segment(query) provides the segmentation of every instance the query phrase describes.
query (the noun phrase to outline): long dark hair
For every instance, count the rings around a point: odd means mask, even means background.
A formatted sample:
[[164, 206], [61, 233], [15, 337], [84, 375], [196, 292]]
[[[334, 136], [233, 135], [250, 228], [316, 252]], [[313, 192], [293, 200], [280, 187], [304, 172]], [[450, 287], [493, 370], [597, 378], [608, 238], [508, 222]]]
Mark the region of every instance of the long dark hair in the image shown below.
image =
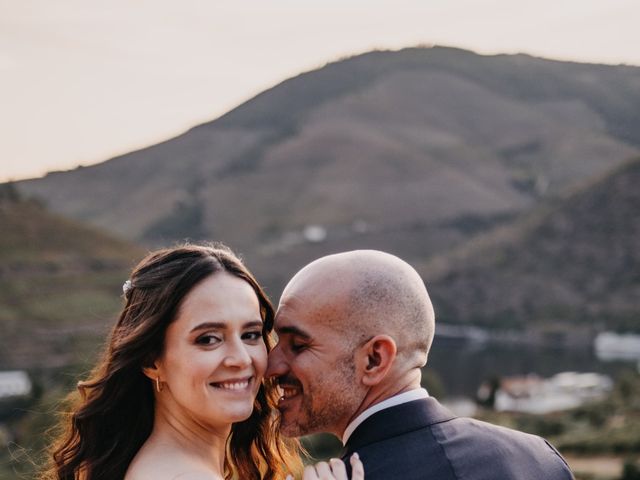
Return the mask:
[[[52, 448], [51, 463], [40, 479], [46, 480], [123, 480], [130, 463], [152, 431], [155, 405], [152, 382], [142, 372], [143, 367], [151, 365], [162, 353], [166, 329], [175, 318], [182, 300], [200, 281], [217, 272], [227, 272], [248, 282], [257, 295], [264, 324], [263, 337], [269, 351], [272, 346], [271, 334], [275, 312], [265, 293], [240, 260], [225, 245], [186, 245], [152, 252], [133, 269], [125, 296], [125, 305], [113, 330], [102, 358], [88, 379], [78, 384], [78, 391], [71, 399], [71, 410], [63, 415], [63, 428]], [[287, 471], [298, 471], [300, 467], [297, 442], [283, 439], [278, 432], [278, 419], [275, 414], [276, 388], [272, 381], [264, 380], [256, 398], [251, 418], [233, 425], [228, 443], [225, 464], [225, 479], [235, 475], [244, 480], [269, 480], [283, 478]]]

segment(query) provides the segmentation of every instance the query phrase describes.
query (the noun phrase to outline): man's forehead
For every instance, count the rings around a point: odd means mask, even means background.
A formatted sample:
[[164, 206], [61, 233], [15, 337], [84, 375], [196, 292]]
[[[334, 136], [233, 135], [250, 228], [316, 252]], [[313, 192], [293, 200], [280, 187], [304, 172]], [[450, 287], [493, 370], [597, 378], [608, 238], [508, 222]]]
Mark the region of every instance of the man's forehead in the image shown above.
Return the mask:
[[302, 324], [307, 324], [306, 318], [311, 314], [308, 308], [304, 309], [305, 305], [309, 307], [309, 303], [304, 303], [300, 297], [294, 295], [284, 296], [284, 294], [280, 301], [275, 317], [274, 326], [277, 331], [295, 326], [300, 329]]
[[319, 335], [326, 335], [335, 330], [336, 322], [342, 322], [344, 313], [340, 303], [340, 299], [336, 298], [332, 300], [318, 296], [308, 297], [293, 294], [291, 295], [283, 295], [276, 313], [274, 325], [277, 334], [299, 332], [300, 335], [305, 335], [309, 337]]
[[276, 321], [281, 317], [286, 317], [300, 309], [306, 303], [303, 298], [299, 294], [293, 293], [289, 293], [285, 291], [280, 299], [275, 315]]

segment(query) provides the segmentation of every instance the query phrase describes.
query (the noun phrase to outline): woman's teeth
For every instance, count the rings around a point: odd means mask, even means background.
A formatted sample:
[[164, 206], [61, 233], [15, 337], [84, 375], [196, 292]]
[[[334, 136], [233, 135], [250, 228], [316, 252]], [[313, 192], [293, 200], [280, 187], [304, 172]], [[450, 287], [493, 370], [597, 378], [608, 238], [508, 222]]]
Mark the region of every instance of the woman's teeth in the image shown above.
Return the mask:
[[210, 384], [217, 388], [228, 390], [240, 390], [247, 389], [249, 385], [249, 379], [244, 381], [225, 382], [215, 383]]

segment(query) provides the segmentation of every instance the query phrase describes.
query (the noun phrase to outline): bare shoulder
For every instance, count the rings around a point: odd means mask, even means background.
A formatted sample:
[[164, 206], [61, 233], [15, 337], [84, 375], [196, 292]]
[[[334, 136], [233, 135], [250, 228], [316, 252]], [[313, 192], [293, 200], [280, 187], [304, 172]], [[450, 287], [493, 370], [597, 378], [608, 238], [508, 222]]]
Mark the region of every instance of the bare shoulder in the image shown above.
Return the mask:
[[176, 476], [171, 480], [224, 480], [223, 478], [210, 472], [202, 472], [194, 471], [192, 472], [186, 472], [182, 474]]
[[128, 469], [124, 480], [147, 480], [151, 478], [155, 480], [224, 480], [224, 478], [209, 470], [204, 466], [193, 461], [187, 457], [182, 456], [175, 450], [165, 449], [156, 445], [150, 448], [143, 447], [134, 458]]
[[225, 480], [221, 477], [208, 471], [191, 471], [174, 474], [177, 472], [158, 472], [156, 471], [152, 472], [148, 471], [144, 472], [140, 471], [136, 471], [131, 473], [127, 472], [125, 480], [147, 480], [150, 478], [154, 478], [154, 480]]
[[172, 480], [225, 480], [221, 477], [213, 474], [209, 472], [187, 472], [174, 476]]
[[151, 478], [155, 480], [224, 480], [223, 477], [205, 469], [200, 469], [190, 465], [185, 465], [175, 464], [168, 468], [161, 469], [156, 466], [152, 466], [141, 464], [132, 465], [125, 476], [125, 480], [147, 480]]

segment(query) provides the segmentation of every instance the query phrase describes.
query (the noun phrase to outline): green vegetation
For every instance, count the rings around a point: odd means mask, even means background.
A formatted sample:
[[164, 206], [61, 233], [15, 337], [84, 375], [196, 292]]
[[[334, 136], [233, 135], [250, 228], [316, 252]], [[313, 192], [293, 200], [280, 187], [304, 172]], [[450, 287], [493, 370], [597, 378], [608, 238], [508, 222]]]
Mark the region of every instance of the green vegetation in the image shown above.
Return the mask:
[[[40, 372], [40, 377], [46, 376], [49, 381], [45, 392], [40, 385], [30, 397], [12, 401], [12, 405], [0, 404], [0, 409], [8, 418], [3, 419], [13, 440], [6, 447], [0, 448], [0, 479], [12, 479], [33, 478], [35, 473], [45, 461], [45, 450], [48, 446], [49, 434], [56, 422], [56, 412], [60, 411], [61, 399], [65, 397], [73, 388], [70, 375], [65, 378], [57, 378], [49, 372], [45, 373]], [[38, 377], [37, 371], [32, 373]]]
[[[553, 330], [565, 333], [567, 342], [575, 341], [577, 329], [589, 339], [589, 332], [605, 329], [630, 332], [640, 332], [638, 296], [640, 263], [640, 224], [637, 213], [640, 208], [640, 159], [636, 158], [564, 198], [551, 201], [506, 227], [476, 238], [460, 249], [426, 264], [422, 269], [430, 280], [430, 292], [441, 322], [474, 324], [497, 329], [530, 329], [542, 335], [553, 335]], [[439, 272], [433, 267], [435, 262], [440, 263]]]
[[536, 415], [520, 413], [500, 413], [484, 409], [478, 418], [512, 428], [543, 436], [548, 439], [564, 453], [581, 454], [611, 454], [640, 455], [640, 373], [628, 371], [620, 375], [611, 394], [604, 400], [592, 403], [564, 412], [559, 412], [542, 415]]
[[72, 391], [77, 380], [93, 361], [111, 323], [121, 304], [121, 286], [134, 262], [145, 253], [137, 247], [46, 211], [39, 202], [22, 199], [10, 185], [0, 188], [0, 317], [0, 369], [27, 369], [33, 383], [33, 391], [29, 397], [0, 401], [0, 479], [30, 478], [41, 459], [41, 453], [46, 444], [45, 431], [54, 423], [58, 402], [67, 392]]
[[83, 361], [87, 352], [92, 352], [104, 336], [107, 328], [121, 304], [121, 286], [135, 260], [144, 255], [142, 250], [125, 242], [110, 237], [98, 231], [49, 213], [38, 203], [7, 194], [0, 193], [0, 223], [3, 233], [0, 237], [0, 335], [3, 339], [0, 349], [0, 368], [49, 368]]
[[595, 457], [626, 458], [622, 480], [636, 478], [640, 456], [640, 373], [633, 371], [626, 371], [617, 378], [614, 389], [606, 399], [579, 407], [572, 410], [541, 415], [517, 413], [500, 413], [484, 409], [477, 417], [486, 421], [545, 437], [564, 454], [580, 457]]
[[604, 401], [584, 406], [567, 413], [560, 431], [553, 437], [558, 447], [564, 451], [583, 454], [592, 453], [640, 454], [640, 375], [635, 372], [629, 372], [620, 376], [611, 396]]
[[631, 460], [625, 462], [623, 468], [623, 472], [620, 480], [640, 480], [640, 465], [637, 461]]

